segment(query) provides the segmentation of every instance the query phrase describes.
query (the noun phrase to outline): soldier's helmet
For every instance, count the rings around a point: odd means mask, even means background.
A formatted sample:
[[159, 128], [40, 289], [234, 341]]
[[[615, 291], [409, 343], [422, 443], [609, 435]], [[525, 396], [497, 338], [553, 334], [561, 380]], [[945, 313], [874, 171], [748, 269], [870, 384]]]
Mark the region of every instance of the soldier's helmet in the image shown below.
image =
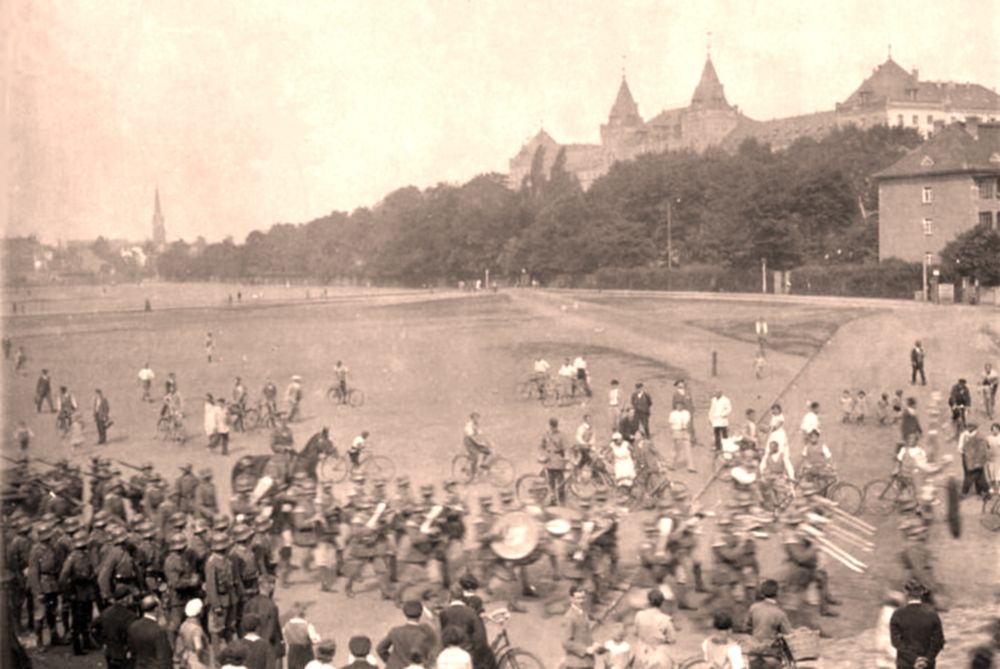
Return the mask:
[[247, 525], [241, 523], [234, 526], [231, 533], [233, 538], [236, 542], [242, 542], [251, 539], [253, 535], [253, 530]]
[[307, 477], [306, 479], [298, 484], [298, 493], [304, 496], [315, 496], [317, 489], [317, 484], [315, 480]]
[[108, 522], [108, 518], [109, 514], [105, 510], [100, 510], [93, 515], [92, 522], [92, 526], [95, 528], [102, 528], [106, 526]]
[[259, 517], [254, 520], [254, 530], [258, 533], [265, 533], [271, 530], [273, 526], [273, 520], [268, 516], [263, 517]]
[[[194, 521], [193, 528], [193, 533], [196, 535], [200, 535], [205, 533], [209, 531], [210, 527], [208, 523], [202, 518], [199, 518]], [[179, 514], [182, 516], [184, 514]]]
[[169, 550], [177, 551], [178, 550], [184, 550], [187, 545], [187, 541], [183, 533], [175, 532], [168, 537], [167, 546]]
[[115, 525], [109, 531], [109, 538], [112, 544], [117, 545], [124, 543], [128, 536], [125, 530], [119, 526]]
[[230, 540], [227, 534], [220, 532], [214, 532], [211, 538], [210, 547], [211, 551], [226, 551], [230, 546]]
[[364, 475], [360, 474], [356, 474], [351, 477], [351, 482], [356, 486], [364, 486], [366, 479]]
[[198, 476], [201, 480], [208, 481], [212, 480], [213, 473], [210, 468], [203, 468], [199, 470]]
[[608, 494], [607, 490], [603, 489], [599, 489], [594, 492], [593, 499], [595, 502], [602, 503], [607, 502], [608, 498]]
[[37, 537], [40, 542], [45, 542], [51, 540], [55, 534], [55, 525], [43, 524], [37, 527]]
[[68, 535], [73, 535], [81, 528], [80, 518], [73, 516], [65, 518], [62, 522], [62, 530]]
[[252, 475], [246, 474], [241, 474], [235, 479], [233, 488], [236, 493], [248, 493], [254, 490], [256, 483]]
[[[170, 516], [169, 522], [170, 526], [176, 529], [184, 529], [187, 523], [187, 518], [185, 514], [181, 512], [176, 512]], [[195, 533], [198, 534], [198, 521], [195, 521]]]
[[652, 519], [648, 519], [643, 522], [643, 528], [644, 534], [649, 535], [657, 535], [659, 532], [658, 527], [658, 523]]
[[479, 503], [481, 507], [491, 507], [493, 503], [493, 498], [489, 495], [484, 495], [479, 497]]
[[432, 497], [434, 494], [434, 486], [431, 484], [426, 484], [421, 486], [420, 491], [422, 496], [426, 498]]
[[405, 475], [401, 475], [396, 478], [396, 485], [398, 489], [409, 489], [410, 485], [410, 481], [409, 477]]
[[89, 535], [84, 531], [79, 531], [73, 535], [73, 547], [77, 549], [83, 549], [89, 547]]
[[147, 539], [151, 539], [155, 537], [157, 531], [153, 524], [145, 520], [135, 528], [140, 537]]
[[227, 516], [223, 515], [215, 518], [212, 527], [213, 532], [220, 533], [228, 532], [231, 526], [231, 519]]

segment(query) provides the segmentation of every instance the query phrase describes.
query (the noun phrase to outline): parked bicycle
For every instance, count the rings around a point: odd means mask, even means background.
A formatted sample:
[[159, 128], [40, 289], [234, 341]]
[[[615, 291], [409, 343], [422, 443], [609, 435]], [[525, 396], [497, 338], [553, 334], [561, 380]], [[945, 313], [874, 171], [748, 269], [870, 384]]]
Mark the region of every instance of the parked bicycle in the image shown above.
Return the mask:
[[863, 509], [875, 515], [886, 516], [916, 500], [917, 492], [911, 479], [900, 472], [893, 472], [888, 479], [877, 479], [866, 484], [863, 490]]
[[515, 472], [513, 463], [508, 459], [502, 456], [496, 455], [496, 450], [490, 443], [491, 453], [488, 457], [480, 455], [480, 462], [473, 473], [472, 458], [468, 453], [461, 453], [452, 458], [452, 477], [461, 483], [468, 484], [484, 481], [498, 488], [508, 488], [514, 481]]
[[514, 646], [510, 639], [508, 631], [508, 624], [511, 614], [505, 609], [500, 609], [485, 616], [484, 620], [500, 626], [500, 631], [491, 643], [491, 649], [495, 658], [498, 669], [545, 669], [545, 665], [535, 654], [520, 647]]
[[328, 388], [327, 397], [339, 407], [346, 407], [357, 408], [364, 404], [366, 397], [363, 391], [357, 388], [352, 387], [348, 387], [345, 393], [338, 383]]
[[322, 459], [318, 467], [320, 479], [336, 483], [344, 481], [356, 475], [362, 475], [369, 479], [376, 479], [389, 480], [394, 477], [396, 469], [394, 462], [388, 457], [375, 454], [372, 447], [368, 445], [361, 451], [356, 462], [347, 454], [339, 454]]
[[987, 529], [993, 532], [1000, 532], [1000, 493], [996, 493], [993, 497], [991, 501], [989, 500], [985, 503], [983, 513], [980, 519], [981, 524]]
[[163, 441], [171, 441], [180, 443], [184, 443], [188, 438], [183, 421], [180, 417], [173, 415], [163, 415], [159, 417], [157, 424], [157, 438]]

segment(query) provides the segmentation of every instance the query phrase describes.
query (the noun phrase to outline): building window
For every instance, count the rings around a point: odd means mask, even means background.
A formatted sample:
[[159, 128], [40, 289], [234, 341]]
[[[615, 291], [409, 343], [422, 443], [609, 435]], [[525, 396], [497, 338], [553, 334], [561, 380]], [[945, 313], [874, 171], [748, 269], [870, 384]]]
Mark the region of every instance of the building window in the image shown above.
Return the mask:
[[934, 119], [933, 115], [928, 115], [927, 118], [927, 124], [929, 125], [933, 125], [934, 121]]
[[992, 229], [993, 221], [993, 215], [991, 211], [983, 211], [979, 213], [979, 224], [984, 227], [988, 229]]
[[991, 179], [986, 179], [978, 181], [978, 186], [981, 199], [991, 199], [994, 197], [995, 187], [995, 180]]
[[904, 118], [902, 114], [897, 115], [897, 125], [899, 126], [903, 126], [904, 124]]
[[932, 187], [928, 186], [924, 186], [922, 190], [922, 203], [928, 204], [933, 202], [933, 196]]
[[919, 124], [919, 116], [917, 115], [913, 115], [912, 118], [912, 125], [914, 126], [918, 126]]
[[924, 218], [922, 222], [923, 232], [924, 236], [931, 236], [933, 233], [933, 223], [931, 218]]

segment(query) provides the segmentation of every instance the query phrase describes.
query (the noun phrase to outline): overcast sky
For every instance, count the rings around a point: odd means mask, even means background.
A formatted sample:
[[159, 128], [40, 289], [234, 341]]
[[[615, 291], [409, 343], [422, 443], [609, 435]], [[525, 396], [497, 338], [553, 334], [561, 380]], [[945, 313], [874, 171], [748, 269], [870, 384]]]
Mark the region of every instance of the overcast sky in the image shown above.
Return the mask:
[[648, 119], [663, 108], [686, 105], [703, 66], [710, 32], [712, 58], [730, 101], [752, 118], [763, 119], [827, 109], [847, 97], [887, 54], [925, 78], [1000, 84], [1000, 3], [990, 0], [880, 2], [863, 0], [765, 2], [749, 0], [591, 1], [275, 0], [7, 0], [6, 22], [14, 21], [16, 36], [7, 42], [7, 71], [31, 72], [34, 88], [33, 107], [12, 105], [7, 124], [16, 144], [27, 126], [35, 134], [30, 183], [2, 184], [17, 189], [2, 205], [9, 234], [36, 233], [48, 240], [105, 236], [148, 238], [154, 186], [159, 184], [169, 239], [244, 237], [249, 231], [279, 222], [303, 222], [331, 211], [370, 206], [396, 187], [463, 181], [482, 172], [506, 171], [507, 161], [542, 124], [560, 142], [597, 142], [624, 68], [643, 117]]

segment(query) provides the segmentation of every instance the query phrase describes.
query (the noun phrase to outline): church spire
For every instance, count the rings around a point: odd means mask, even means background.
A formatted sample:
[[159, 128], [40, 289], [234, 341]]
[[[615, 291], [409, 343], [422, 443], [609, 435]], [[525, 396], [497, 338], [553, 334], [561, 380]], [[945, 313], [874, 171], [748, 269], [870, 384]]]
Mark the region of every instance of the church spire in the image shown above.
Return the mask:
[[642, 125], [642, 119], [638, 111], [638, 107], [630, 91], [624, 71], [623, 70], [621, 82], [617, 95], [609, 114], [609, 125]]
[[152, 219], [152, 240], [154, 245], [158, 250], [162, 250], [166, 246], [165, 231], [165, 222], [162, 212], [158, 188], [156, 186], [154, 200], [154, 213]]
[[713, 109], [729, 109], [730, 106], [726, 99], [723, 86], [719, 80], [710, 56], [707, 56], [700, 80], [694, 92], [691, 103], [691, 107], [696, 110]]

